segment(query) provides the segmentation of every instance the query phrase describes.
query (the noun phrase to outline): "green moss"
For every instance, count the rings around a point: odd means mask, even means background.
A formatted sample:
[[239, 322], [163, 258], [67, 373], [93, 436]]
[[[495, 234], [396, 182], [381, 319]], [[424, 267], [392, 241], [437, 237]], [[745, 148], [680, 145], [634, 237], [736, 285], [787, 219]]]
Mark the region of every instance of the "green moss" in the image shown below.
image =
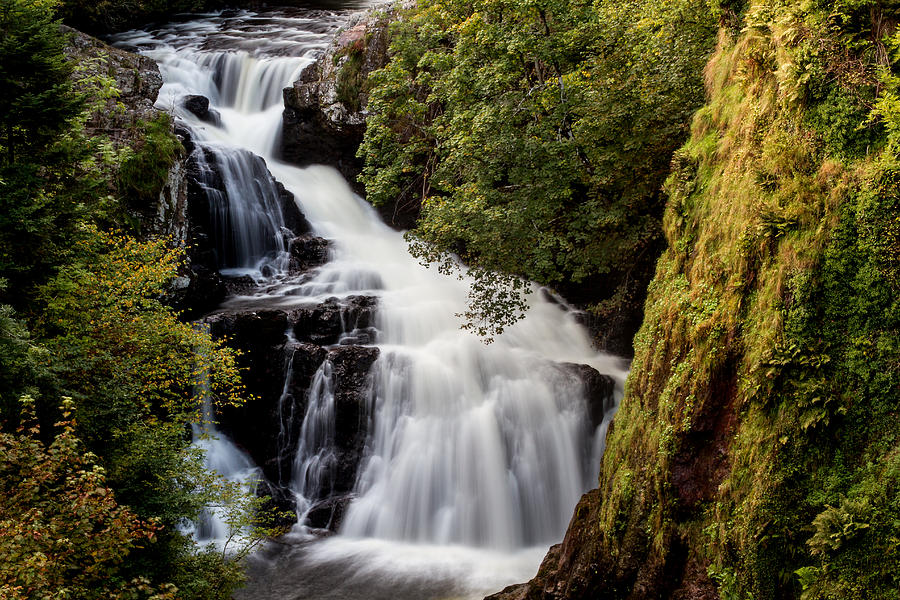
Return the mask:
[[[666, 188], [669, 199], [663, 225], [669, 248], [659, 261], [646, 306], [644, 323], [635, 340], [636, 356], [616, 424], [609, 438], [600, 482], [605, 502], [596, 515], [611, 553], [639, 552], [644, 565], [668, 564], [680, 553], [709, 565], [708, 574], [722, 598], [897, 598], [900, 590], [900, 487], [897, 474], [900, 451], [900, 168], [872, 109], [877, 83], [871, 42], [859, 34], [881, 6], [870, 2], [842, 3], [838, 6], [758, 0], [747, 7], [741, 36], [723, 35], [705, 74], [711, 100], [693, 119], [691, 140], [675, 155]], [[684, 477], [709, 477], [703, 451], [712, 445], [728, 455], [700, 496], [688, 502], [679, 486]], [[651, 577], [649, 568], [621, 560], [616, 577]], [[631, 547], [635, 525], [649, 533], [641, 547]]]
[[171, 130], [171, 118], [165, 114], [160, 114], [156, 119], [141, 123], [136, 126], [139, 133], [138, 141], [132, 145], [132, 151], [127, 153], [118, 170], [118, 188], [128, 205], [139, 210], [155, 202], [165, 185], [170, 170], [176, 158], [182, 151], [181, 143]]
[[365, 46], [360, 47], [353, 45], [339, 55], [335, 54], [335, 60], [339, 60], [340, 56], [345, 56], [336, 76], [336, 89], [338, 100], [349, 110], [355, 112], [361, 109], [361, 96], [368, 90], [367, 75], [363, 70], [363, 66], [365, 59]]

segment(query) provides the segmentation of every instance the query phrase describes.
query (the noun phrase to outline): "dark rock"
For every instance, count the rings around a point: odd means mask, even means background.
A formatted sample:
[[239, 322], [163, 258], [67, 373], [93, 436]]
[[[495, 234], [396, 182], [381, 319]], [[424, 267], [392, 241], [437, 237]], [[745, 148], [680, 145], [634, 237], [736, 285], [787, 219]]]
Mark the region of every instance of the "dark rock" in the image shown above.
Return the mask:
[[390, 9], [381, 9], [381, 16], [370, 15], [351, 25], [337, 37], [332, 45], [319, 60], [302, 71], [297, 81], [284, 91], [284, 106], [282, 140], [282, 159], [301, 165], [314, 163], [327, 164], [336, 167], [358, 192], [363, 191], [356, 183], [363, 162], [355, 156], [365, 131], [367, 88], [361, 84], [353, 91], [351, 86], [337, 84], [341, 80], [364, 81], [368, 74], [386, 65], [389, 41], [388, 26], [392, 18]]
[[[207, 316], [204, 320], [214, 338], [219, 339], [227, 337], [229, 345], [240, 350], [242, 354], [238, 358], [238, 365], [246, 370], [242, 378], [250, 393], [275, 402], [280, 397], [283, 385], [286, 356], [284, 346], [286, 341], [287, 317], [286, 312], [274, 310], [238, 313], [220, 313]], [[235, 440], [241, 442], [239, 435], [231, 435]]]
[[250, 398], [244, 405], [237, 407], [224, 407], [219, 416], [219, 428], [250, 454], [256, 464], [260, 466], [268, 480], [284, 487], [290, 482], [293, 453], [296, 449], [302, 421], [306, 411], [307, 393], [315, 373], [326, 357], [327, 351], [319, 346], [287, 341], [285, 334], [288, 325], [287, 314], [282, 311], [258, 311], [239, 313], [223, 313], [211, 315], [205, 319], [213, 336], [217, 338], [227, 337], [229, 345], [242, 351], [237, 364], [244, 370], [243, 379]]
[[333, 365], [333, 377], [335, 400], [335, 445], [337, 453], [337, 466], [333, 488], [335, 493], [349, 492], [353, 489], [359, 464], [361, 460], [366, 436], [368, 408], [372, 393], [372, 384], [370, 373], [372, 365], [379, 356], [379, 349], [375, 347], [351, 346], [342, 346], [328, 351], [328, 359]]
[[268, 525], [286, 529], [294, 525], [296, 521], [296, 500], [293, 493], [287, 488], [273, 484], [265, 479], [259, 482], [256, 491], [257, 496], [265, 499], [260, 508], [274, 517]]
[[562, 367], [581, 381], [584, 387], [585, 397], [588, 403], [592, 426], [597, 427], [602, 421], [605, 413], [613, 408], [615, 400], [614, 394], [616, 382], [612, 377], [600, 373], [594, 368], [588, 365], [569, 363], [562, 363]]
[[332, 297], [320, 304], [312, 307], [295, 309], [291, 314], [294, 334], [297, 339], [323, 345], [337, 344], [343, 334], [363, 334], [374, 340], [374, 332], [371, 328], [374, 321], [374, 314], [377, 304], [377, 299], [369, 296], [350, 296], [342, 301]]
[[285, 235], [286, 239], [290, 239], [294, 236], [305, 234], [311, 231], [311, 227], [308, 221], [299, 208], [293, 194], [285, 189], [282, 183], [276, 180], [276, 184], [279, 194], [280, 206], [285, 227], [289, 230], [290, 235]]
[[221, 126], [221, 115], [214, 109], [209, 109], [209, 99], [201, 95], [187, 95], [182, 101], [182, 105], [184, 109], [193, 114], [202, 121], [203, 121], [218, 127]]
[[298, 274], [322, 265], [328, 261], [328, 252], [329, 244], [328, 240], [310, 235], [305, 235], [294, 238], [290, 243], [290, 256], [289, 271], [293, 274]]
[[250, 295], [259, 287], [256, 281], [249, 274], [235, 277], [221, 276], [229, 295], [236, 296]]
[[334, 496], [317, 503], [307, 514], [306, 519], [306, 525], [313, 528], [324, 529], [335, 531], [339, 528], [349, 505], [353, 499], [353, 496], [349, 494], [338, 496]]
[[169, 303], [177, 310], [181, 311], [184, 319], [193, 320], [217, 308], [225, 299], [228, 293], [226, 286], [216, 270], [208, 267], [201, 262], [196, 264], [189, 263], [180, 273], [173, 283], [173, 290], [168, 299]]

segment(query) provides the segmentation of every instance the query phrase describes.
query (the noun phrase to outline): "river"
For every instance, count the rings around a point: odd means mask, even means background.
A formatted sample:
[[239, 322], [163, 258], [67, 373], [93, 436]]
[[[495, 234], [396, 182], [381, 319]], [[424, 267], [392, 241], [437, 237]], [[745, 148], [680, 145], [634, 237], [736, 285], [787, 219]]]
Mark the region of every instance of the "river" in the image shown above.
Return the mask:
[[[361, 295], [378, 297], [373, 339], [356, 342], [378, 346], [380, 353], [370, 373], [373, 386], [363, 460], [358, 469], [352, 501], [335, 536], [313, 536], [303, 525], [304, 509], [327, 493], [333, 411], [328, 360], [321, 368], [300, 425], [303, 433], [295, 451], [292, 489], [298, 500], [298, 526], [250, 559], [250, 581], [237, 598], [378, 599], [478, 598], [533, 576], [549, 546], [560, 541], [580, 495], [595, 484], [609, 413], [599, 426], [592, 426], [583, 389], [562, 363], [587, 364], [622, 381], [625, 375], [621, 360], [597, 352], [573, 311], [540, 293], [531, 295], [527, 317], [487, 345], [460, 327], [469, 284], [421, 266], [409, 255], [402, 234], [387, 227], [336, 171], [323, 165], [301, 168], [278, 162], [283, 88], [328, 47], [336, 32], [365, 4], [346, 3], [322, 8], [297, 8], [262, 12], [234, 11], [185, 17], [168, 24], [115, 36], [115, 44], [142, 52], [158, 62], [165, 82], [157, 103], [190, 129], [198, 147], [214, 159], [228, 191], [222, 205], [214, 205], [223, 273], [254, 277], [259, 289], [226, 301], [231, 308], [247, 305], [286, 308]], [[316, 234], [331, 241], [329, 263], [301, 277], [288, 275], [282, 223], [268, 172], [291, 192]], [[246, 474], [254, 470], [247, 457], [226, 439], [207, 444], [211, 466]], [[181, 106], [184, 95], [203, 94], [221, 117], [218, 125], [202, 122]]]

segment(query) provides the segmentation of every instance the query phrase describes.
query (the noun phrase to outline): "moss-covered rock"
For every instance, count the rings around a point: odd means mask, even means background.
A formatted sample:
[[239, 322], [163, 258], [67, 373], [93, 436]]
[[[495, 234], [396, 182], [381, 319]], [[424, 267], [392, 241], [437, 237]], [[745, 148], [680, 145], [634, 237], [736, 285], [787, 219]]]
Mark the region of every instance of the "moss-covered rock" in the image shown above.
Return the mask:
[[898, 598], [900, 594], [900, 311], [898, 292], [900, 170], [889, 111], [874, 111], [896, 87], [896, 5], [872, 1], [834, 3], [757, 0], [742, 8], [742, 26], [723, 26], [717, 51], [705, 71], [710, 101], [694, 118], [691, 139], [674, 158], [664, 224], [668, 245], [649, 290], [644, 323], [635, 340], [636, 355], [625, 396], [608, 439], [598, 488], [582, 499], [562, 546], [550, 552], [535, 581], [507, 593], [517, 598]]

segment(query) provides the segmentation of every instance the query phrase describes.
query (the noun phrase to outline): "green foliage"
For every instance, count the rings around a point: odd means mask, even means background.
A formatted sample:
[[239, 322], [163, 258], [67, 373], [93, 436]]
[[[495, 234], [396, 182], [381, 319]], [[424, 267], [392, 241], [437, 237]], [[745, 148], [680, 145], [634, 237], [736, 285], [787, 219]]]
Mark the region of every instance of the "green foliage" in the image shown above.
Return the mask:
[[123, 158], [117, 174], [119, 182], [118, 189], [131, 205], [139, 207], [150, 205], [157, 199], [168, 178], [169, 169], [175, 160], [183, 151], [180, 141], [172, 132], [171, 118], [166, 114], [162, 113], [154, 120], [140, 124], [139, 144], [135, 145]]
[[[64, 38], [53, 16], [54, 2], [10, 0], [0, 5], [4, 39], [0, 43], [0, 103], [5, 107], [0, 172], [0, 451], [5, 459], [0, 467], [0, 596], [14, 598], [225, 599], [242, 580], [240, 561], [210, 549], [200, 549], [177, 528], [217, 498], [220, 482], [203, 468], [202, 456], [190, 447], [185, 423], [198, 420], [201, 402], [241, 402], [242, 391], [232, 352], [212, 341], [207, 333], [180, 321], [177, 314], [163, 303], [183, 258], [167, 239], [138, 240], [118, 233], [133, 212], [155, 202], [180, 148], [167, 117], [136, 125], [131, 147], [114, 145], [99, 131], [85, 132], [99, 107], [108, 108], [117, 91], [103, 72], [101, 61], [74, 69], [63, 57]], [[43, 429], [21, 420], [18, 397], [29, 393]], [[54, 399], [67, 396], [62, 433], [54, 440], [49, 425], [61, 416]], [[248, 516], [252, 540], [271, 532]], [[79, 94], [88, 94], [95, 100], [85, 107]], [[78, 81], [75, 94], [68, 77]]]
[[[36, 394], [39, 383], [49, 375], [40, 365], [45, 359], [46, 351], [34, 342], [25, 324], [20, 320], [12, 307], [7, 305], [0, 305], [0, 429], [7, 427], [18, 418], [19, 397], [28, 394]], [[0, 290], [5, 288], [4, 282], [0, 279]]]
[[420, 3], [393, 26], [390, 64], [371, 75], [366, 138], [358, 153], [366, 162], [361, 178], [372, 203], [420, 203], [422, 212], [415, 234], [420, 242], [434, 245], [433, 255], [451, 251], [480, 269], [514, 274], [568, 291], [610, 314], [630, 306], [649, 274], [659, 240], [660, 188], [673, 150], [684, 138], [688, 117], [704, 98], [700, 75], [716, 26], [704, 1], [579, 3], [562, 0], [538, 5], [496, 0], [472, 3], [436, 0]]
[[37, 153], [68, 127], [67, 121], [80, 111], [82, 99], [72, 93], [71, 66], [62, 53], [66, 40], [54, 15], [55, 0], [1, 0], [0, 5], [0, 141], [0, 148], [7, 166], [17, 161], [18, 152]]
[[367, 79], [363, 71], [363, 66], [365, 59], [364, 39], [359, 42], [351, 45], [343, 49], [335, 55], [334, 60], [340, 62], [340, 66], [336, 76], [336, 91], [338, 100], [351, 111], [359, 111], [361, 107], [360, 102], [360, 95], [367, 92]]
[[[605, 555], [618, 557], [612, 577], [652, 580], [655, 568], [678, 568], [685, 560], [707, 565], [709, 584], [684, 571], [692, 584], [713, 585], [722, 598], [898, 598], [900, 566], [898, 459], [900, 455], [900, 305], [897, 301], [900, 247], [898, 212], [900, 194], [891, 95], [897, 56], [886, 53], [892, 2], [792, 2], [757, 0], [747, 5], [739, 35], [729, 26], [705, 72], [710, 102], [695, 115], [690, 141], [676, 153], [666, 187], [669, 197], [663, 228], [669, 244], [650, 286], [644, 325], [635, 340], [636, 355], [625, 396], [609, 438], [600, 481], [605, 504], [596, 513]], [[622, 474], [629, 474], [630, 489], [621, 486]]]
[[10, 600], [70, 598], [132, 600], [142, 599], [163, 600], [175, 598], [175, 590], [171, 585], [151, 586], [147, 580], [122, 578], [121, 563], [133, 548], [154, 542], [158, 527], [154, 523], [141, 521], [129, 509], [118, 504], [94, 455], [84, 451], [71, 420], [71, 401], [65, 400], [62, 409], [63, 422], [57, 423], [58, 431], [50, 444], [46, 446], [40, 439], [40, 429], [34, 422], [14, 433], [0, 433], [0, 450], [4, 458], [0, 466], [0, 595]]

